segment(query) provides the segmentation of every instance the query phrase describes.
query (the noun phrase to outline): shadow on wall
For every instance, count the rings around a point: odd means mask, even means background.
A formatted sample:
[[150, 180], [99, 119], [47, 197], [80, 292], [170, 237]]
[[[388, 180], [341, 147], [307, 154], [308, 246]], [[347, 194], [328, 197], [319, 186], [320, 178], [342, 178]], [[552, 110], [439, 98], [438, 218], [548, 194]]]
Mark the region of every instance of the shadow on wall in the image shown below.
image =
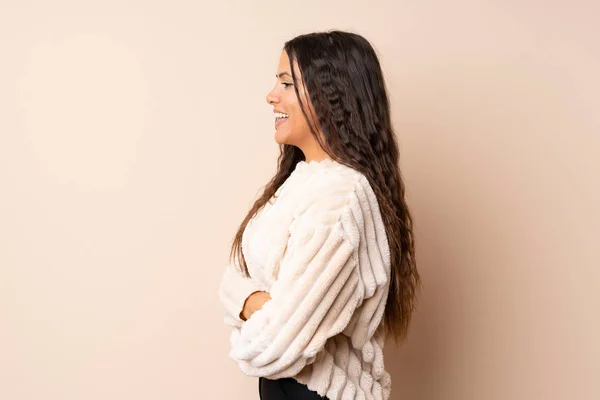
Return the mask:
[[[426, 265], [439, 266], [438, 270], [432, 267], [427, 271], [422, 267], [423, 286], [417, 310], [413, 318], [408, 340], [398, 346], [391, 338], [387, 342], [384, 351], [386, 370], [391, 374], [392, 382], [391, 400], [402, 399], [419, 400], [450, 399], [449, 393], [442, 395], [440, 386], [446, 385], [451, 375], [460, 378], [464, 372], [456, 369], [462, 366], [461, 354], [456, 354], [457, 345], [454, 331], [461, 325], [459, 320], [452, 322], [453, 318], [460, 319], [461, 298], [460, 285], [445, 286], [445, 282], [456, 282], [456, 275], [452, 279], [443, 276], [444, 271], [449, 271], [448, 263], [443, 264], [443, 257], [436, 257], [439, 259]], [[439, 274], [435, 279], [433, 273]]]
[[[408, 339], [398, 346], [393, 339], [388, 339], [384, 352], [386, 370], [391, 374], [392, 384], [391, 400], [405, 400], [464, 399], [469, 392], [470, 382], [465, 381], [467, 356], [469, 333], [466, 328], [469, 324], [468, 319], [472, 315], [472, 305], [478, 286], [477, 272], [472, 269], [475, 264], [469, 255], [472, 241], [466, 231], [480, 235], [488, 235], [488, 228], [474, 215], [469, 216], [469, 206], [463, 201], [468, 191], [466, 182], [469, 178], [443, 164], [443, 160], [452, 159], [452, 155], [440, 153], [430, 161], [412, 175], [407, 185], [411, 195], [409, 202], [415, 223], [416, 251], [418, 267], [422, 282], [417, 308], [414, 313]], [[434, 137], [440, 133], [423, 132], [416, 135], [420, 138], [415, 150], [431, 151], [436, 146]], [[486, 208], [485, 200], [476, 207]]]
[[[453, 270], [444, 256], [438, 255], [426, 263], [422, 261], [421, 272], [423, 283], [420, 298], [407, 341], [398, 346], [391, 338], [387, 342], [384, 351], [386, 370], [391, 374], [392, 382], [391, 400], [402, 399], [419, 400], [450, 399], [449, 393], [442, 395], [440, 386], [447, 385], [450, 375], [460, 378], [464, 372], [456, 369], [461, 367], [461, 355], [456, 353], [456, 330], [460, 325], [462, 302], [459, 284], [446, 285], [446, 283], [456, 283], [459, 278], [454, 274], [452, 278], [443, 275]], [[454, 317], [458, 321], [451, 321]]]

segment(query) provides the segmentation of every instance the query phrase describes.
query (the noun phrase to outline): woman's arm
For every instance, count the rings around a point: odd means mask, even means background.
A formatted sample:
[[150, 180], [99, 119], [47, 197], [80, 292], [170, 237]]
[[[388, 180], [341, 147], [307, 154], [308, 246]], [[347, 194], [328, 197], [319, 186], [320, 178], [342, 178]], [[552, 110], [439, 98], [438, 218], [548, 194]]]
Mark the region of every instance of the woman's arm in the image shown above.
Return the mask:
[[[229, 325], [239, 328], [242, 326], [245, 320], [241, 318], [244, 311], [244, 305], [253, 293], [267, 291], [264, 286], [250, 277], [244, 277], [235, 265], [229, 263], [225, 269], [218, 292], [219, 299], [226, 312], [224, 321]], [[256, 306], [254, 299], [249, 304], [250, 309], [247, 311], [253, 310]]]
[[246, 375], [273, 378], [296, 375], [305, 365], [313, 362], [317, 353], [322, 350], [327, 339], [342, 331], [349, 321], [353, 312], [362, 302], [364, 289], [359, 282], [359, 275], [356, 270], [356, 258], [352, 256], [353, 248], [342, 235], [340, 223], [333, 227], [319, 227], [304, 248], [298, 248], [293, 257], [289, 257], [282, 263], [278, 280], [272, 285], [271, 292], [272, 299], [264, 303], [262, 308], [254, 313], [240, 329], [233, 331], [231, 356]]

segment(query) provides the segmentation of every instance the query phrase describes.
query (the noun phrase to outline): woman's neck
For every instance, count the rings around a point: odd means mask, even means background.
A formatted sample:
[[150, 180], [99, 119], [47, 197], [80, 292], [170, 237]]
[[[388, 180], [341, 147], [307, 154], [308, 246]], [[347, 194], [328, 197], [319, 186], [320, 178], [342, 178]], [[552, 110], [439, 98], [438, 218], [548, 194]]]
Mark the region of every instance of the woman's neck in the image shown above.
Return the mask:
[[300, 149], [304, 152], [305, 160], [307, 163], [313, 161], [321, 161], [326, 159], [330, 159], [330, 157], [316, 142], [315, 145], [310, 148], [306, 149]]

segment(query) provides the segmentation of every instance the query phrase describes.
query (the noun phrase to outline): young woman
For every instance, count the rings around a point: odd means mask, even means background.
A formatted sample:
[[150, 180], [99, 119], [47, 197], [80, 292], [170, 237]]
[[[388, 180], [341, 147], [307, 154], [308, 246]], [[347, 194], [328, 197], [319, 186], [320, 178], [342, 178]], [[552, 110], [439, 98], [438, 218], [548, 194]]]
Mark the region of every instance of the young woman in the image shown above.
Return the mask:
[[391, 335], [398, 341], [406, 337], [419, 283], [415, 260], [411, 218], [405, 199], [405, 191], [399, 168], [398, 146], [391, 124], [388, 98], [380, 65], [374, 49], [363, 36], [346, 32], [332, 31], [298, 36], [286, 43], [279, 62], [276, 85], [266, 98], [275, 113], [275, 138], [281, 149], [276, 173], [239, 227], [231, 252], [232, 263], [226, 268], [218, 295], [227, 313], [224, 321], [233, 327], [230, 355], [246, 375], [258, 377], [261, 400], [296, 399], [388, 399], [391, 391], [390, 375], [385, 371], [382, 351], [386, 336]]

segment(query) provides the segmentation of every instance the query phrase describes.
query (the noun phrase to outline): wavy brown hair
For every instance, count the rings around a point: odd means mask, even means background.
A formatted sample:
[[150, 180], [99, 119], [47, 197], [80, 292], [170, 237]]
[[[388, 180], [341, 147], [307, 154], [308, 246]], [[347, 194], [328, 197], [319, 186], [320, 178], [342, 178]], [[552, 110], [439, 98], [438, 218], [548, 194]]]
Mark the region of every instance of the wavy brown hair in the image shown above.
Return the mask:
[[[405, 200], [405, 188], [399, 168], [399, 153], [397, 141], [391, 123], [389, 101], [379, 60], [371, 44], [363, 37], [354, 33], [338, 31], [330, 31], [300, 35], [285, 43], [284, 49], [288, 55], [292, 66], [295, 60], [315, 114], [308, 111], [307, 105], [302, 103], [297, 84], [293, 85], [301, 107], [314, 136], [323, 149], [332, 159], [365, 175], [376, 194], [386, 231], [391, 253], [391, 279], [384, 317], [382, 322], [385, 332], [392, 335], [397, 343], [406, 337], [420, 284], [420, 279], [416, 266], [411, 214]], [[240, 225], [233, 242], [230, 257], [235, 257], [245, 276], [249, 276], [241, 245], [243, 233], [249, 221], [275, 194], [277, 190], [291, 174], [299, 161], [305, 160], [304, 155], [300, 149], [291, 145], [281, 145], [277, 171]], [[293, 83], [297, 83], [298, 73], [292, 68]]]

